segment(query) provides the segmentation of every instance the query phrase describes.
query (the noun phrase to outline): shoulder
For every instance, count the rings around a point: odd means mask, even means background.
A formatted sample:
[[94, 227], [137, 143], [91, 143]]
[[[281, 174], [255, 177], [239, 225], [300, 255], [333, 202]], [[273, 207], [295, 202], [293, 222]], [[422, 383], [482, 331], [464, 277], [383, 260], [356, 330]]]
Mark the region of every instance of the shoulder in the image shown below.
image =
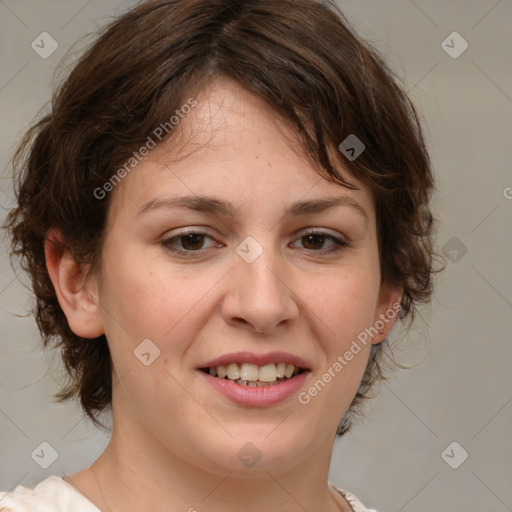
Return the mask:
[[[347, 491], [340, 488], [329, 481], [329, 485], [336, 491], [343, 496], [350, 505], [353, 511], [354, 512], [379, 512], [375, 509], [369, 509], [365, 507], [357, 497], [353, 494]], [[0, 511], [1, 512], [1, 508]]]
[[0, 492], [0, 512], [100, 512], [96, 506], [58, 476], [52, 475], [31, 488], [19, 484], [12, 492]]

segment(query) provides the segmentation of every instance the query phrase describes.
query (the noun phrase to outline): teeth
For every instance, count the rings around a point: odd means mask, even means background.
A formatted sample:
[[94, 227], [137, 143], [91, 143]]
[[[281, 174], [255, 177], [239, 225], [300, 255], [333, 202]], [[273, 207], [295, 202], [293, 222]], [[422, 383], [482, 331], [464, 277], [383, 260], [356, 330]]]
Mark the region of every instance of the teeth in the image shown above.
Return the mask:
[[259, 380], [263, 382], [272, 382], [276, 380], [277, 376], [277, 372], [275, 364], [270, 364], [262, 366], [259, 369]]
[[240, 373], [238, 365], [236, 363], [232, 363], [228, 365], [227, 370], [227, 375], [228, 379], [232, 380], [236, 380], [240, 378]]
[[220, 365], [216, 367], [209, 368], [209, 374], [220, 378], [224, 378], [252, 387], [260, 385], [264, 383], [278, 383], [286, 378], [290, 378], [300, 372], [300, 369], [292, 364], [282, 363], [271, 363], [266, 365], [260, 366], [250, 363], [231, 363], [226, 366]]
[[258, 380], [259, 373], [258, 370], [258, 366], [254, 364], [247, 363], [243, 363], [240, 367], [240, 378], [245, 381], [254, 382]]

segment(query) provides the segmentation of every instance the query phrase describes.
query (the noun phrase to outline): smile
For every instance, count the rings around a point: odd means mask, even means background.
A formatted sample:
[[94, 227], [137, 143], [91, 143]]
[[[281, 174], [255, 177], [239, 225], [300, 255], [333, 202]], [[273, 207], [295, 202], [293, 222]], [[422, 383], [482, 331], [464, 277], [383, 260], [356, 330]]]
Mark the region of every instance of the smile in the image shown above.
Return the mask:
[[221, 365], [200, 369], [211, 376], [231, 381], [243, 386], [256, 387], [270, 386], [279, 384], [303, 372], [304, 370], [290, 363], [283, 362], [266, 364], [261, 366], [251, 363], [232, 363], [225, 365]]

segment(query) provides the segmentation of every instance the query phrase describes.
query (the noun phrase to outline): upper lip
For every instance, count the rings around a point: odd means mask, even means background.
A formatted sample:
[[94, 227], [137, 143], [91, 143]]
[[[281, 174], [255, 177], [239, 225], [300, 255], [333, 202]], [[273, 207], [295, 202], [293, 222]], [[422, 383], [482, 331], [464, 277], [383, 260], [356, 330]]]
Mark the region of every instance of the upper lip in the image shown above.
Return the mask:
[[223, 355], [209, 361], [198, 367], [201, 368], [207, 368], [216, 367], [220, 365], [227, 365], [231, 363], [251, 363], [260, 366], [273, 363], [283, 363], [292, 364], [301, 369], [309, 369], [308, 364], [305, 360], [298, 356], [284, 352], [271, 352], [264, 354], [259, 354], [243, 351]]

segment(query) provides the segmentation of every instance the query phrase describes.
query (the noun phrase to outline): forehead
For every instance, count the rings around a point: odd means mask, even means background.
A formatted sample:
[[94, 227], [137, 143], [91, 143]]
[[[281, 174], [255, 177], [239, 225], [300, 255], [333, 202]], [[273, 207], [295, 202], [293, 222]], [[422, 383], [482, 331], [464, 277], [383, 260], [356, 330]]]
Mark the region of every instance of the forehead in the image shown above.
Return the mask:
[[117, 187], [110, 207], [112, 216], [124, 210], [132, 210], [156, 196], [166, 193], [186, 195], [205, 195], [210, 194], [229, 196], [231, 202], [250, 202], [250, 198], [257, 197], [266, 201], [278, 200], [283, 203], [291, 203], [302, 197], [347, 196], [356, 199], [371, 213], [373, 209], [371, 193], [363, 183], [341, 166], [341, 159], [336, 153], [337, 149], [329, 148], [332, 163], [339, 169], [341, 175], [361, 190], [352, 190], [323, 178], [315, 168], [315, 164], [307, 158], [296, 131], [260, 98], [230, 80], [219, 79], [196, 96], [197, 105], [181, 118], [170, 137], [155, 147]]

